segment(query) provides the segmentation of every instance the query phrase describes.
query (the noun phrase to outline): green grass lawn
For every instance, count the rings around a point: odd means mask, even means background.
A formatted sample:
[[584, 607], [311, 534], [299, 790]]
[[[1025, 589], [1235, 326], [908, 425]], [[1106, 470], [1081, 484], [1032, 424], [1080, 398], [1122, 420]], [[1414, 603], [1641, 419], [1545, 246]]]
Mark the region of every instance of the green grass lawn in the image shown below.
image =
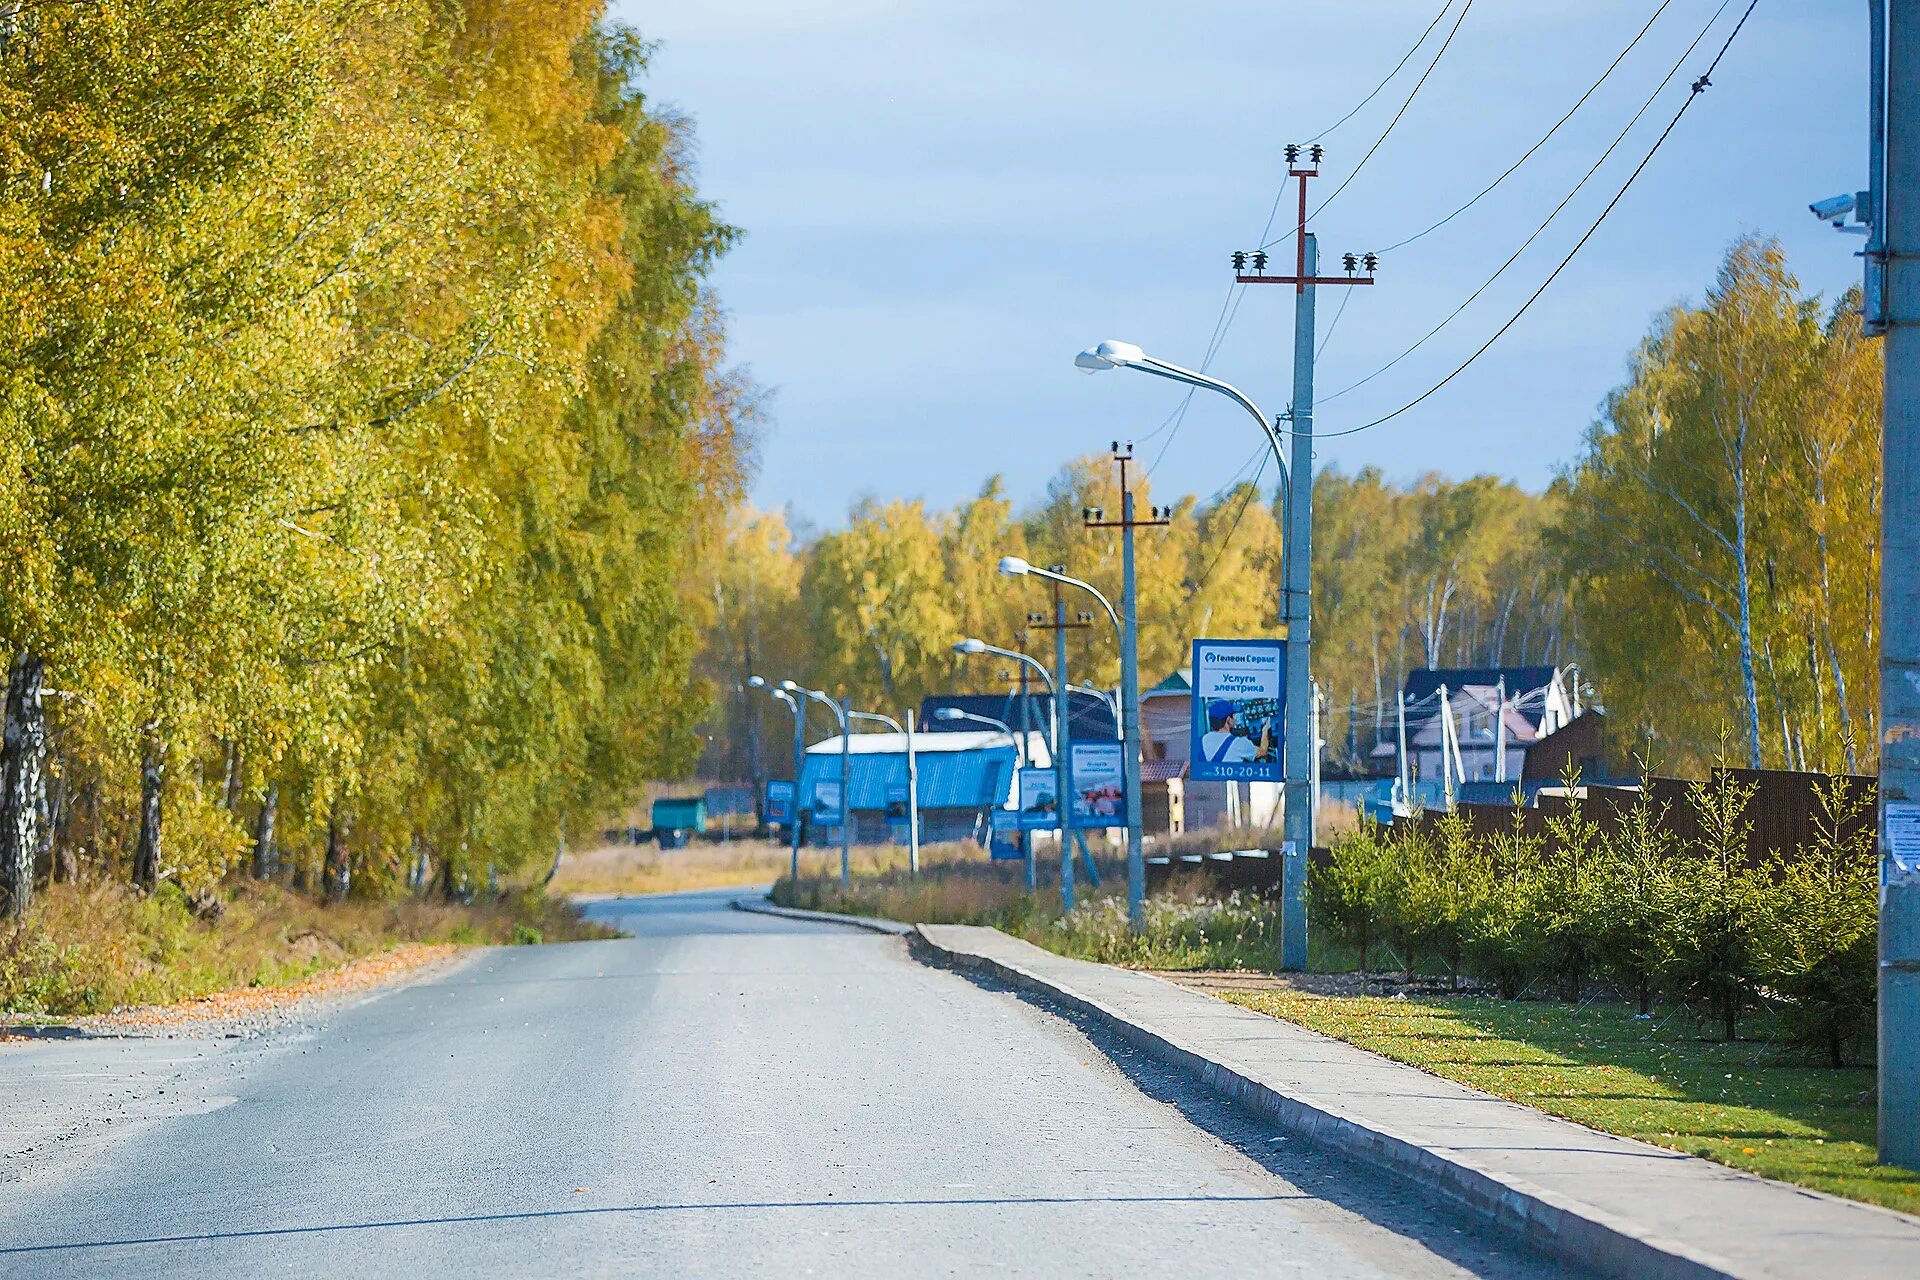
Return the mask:
[[[1834, 1069], [1811, 1065], [1790, 1052], [1755, 1039], [1726, 1043], [1704, 1038], [1700, 1027], [1682, 1017], [1640, 1022], [1629, 1007], [1609, 1004], [1570, 1005], [1467, 997], [1413, 999], [1330, 997], [1280, 991], [1223, 994], [1231, 1000], [1442, 1076], [1601, 1130], [1688, 1152], [1772, 1178], [1908, 1212], [1920, 1212], [1920, 1173], [1875, 1165], [1874, 1073], [1869, 1067]], [[1764, 1035], [1771, 1029], [1757, 1019], [1749, 1034]]]

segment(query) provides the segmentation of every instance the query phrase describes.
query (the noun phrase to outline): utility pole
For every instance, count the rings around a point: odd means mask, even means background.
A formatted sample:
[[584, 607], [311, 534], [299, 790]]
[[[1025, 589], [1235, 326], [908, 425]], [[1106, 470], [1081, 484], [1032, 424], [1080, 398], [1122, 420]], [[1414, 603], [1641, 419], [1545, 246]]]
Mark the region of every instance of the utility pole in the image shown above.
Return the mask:
[[[1072, 912], [1075, 904], [1075, 880], [1073, 862], [1073, 840], [1076, 833], [1071, 824], [1071, 785], [1070, 766], [1071, 736], [1067, 666], [1067, 631], [1091, 627], [1091, 617], [1083, 612], [1075, 622], [1069, 622], [1061, 584], [1052, 581], [1054, 622], [1030, 624], [1031, 629], [1052, 631], [1054, 635], [1055, 661], [1054, 680], [1056, 804], [1060, 827], [1060, 887], [1063, 912]], [[1054, 572], [1064, 572], [1064, 566], [1051, 566]], [[1093, 871], [1089, 854], [1089, 870]]]
[[1136, 527], [1164, 527], [1170, 523], [1171, 508], [1151, 507], [1147, 520], [1136, 520], [1128, 472], [1133, 445], [1112, 442], [1112, 457], [1118, 467], [1122, 508], [1120, 521], [1107, 521], [1103, 510], [1090, 507], [1083, 516], [1087, 528], [1120, 528], [1122, 540], [1123, 576], [1121, 618], [1121, 723], [1123, 778], [1127, 819], [1127, 864], [1129, 927], [1136, 935], [1144, 930], [1144, 862], [1140, 772], [1142, 749], [1139, 706], [1136, 585], [1134, 531]]
[[906, 758], [908, 777], [908, 819], [909, 869], [910, 875], [917, 876], [919, 869], [920, 838], [917, 758], [915, 748], [915, 710], [910, 708], [905, 711], [905, 728]]
[[804, 732], [805, 700], [787, 696], [793, 712], [794, 725], [793, 738], [793, 793], [790, 804], [789, 823], [790, 855], [790, 879], [798, 881], [802, 801], [800, 790], [805, 754]]
[[1499, 783], [1507, 782], [1507, 731], [1504, 717], [1507, 701], [1505, 682], [1503, 676], [1498, 679], [1496, 687], [1495, 729], [1496, 747], [1495, 781]]
[[[1881, 729], [1879, 777], [1881, 876], [1878, 1029], [1878, 1130], [1880, 1162], [1920, 1169], [1920, 4], [1871, 0], [1873, 46], [1871, 119], [1884, 133], [1871, 141], [1867, 305], [1870, 330], [1883, 306], [1885, 355], [1881, 571]], [[1876, 273], [1884, 273], [1884, 296], [1876, 297]]]
[[[1030, 745], [1033, 726], [1030, 702], [1030, 673], [1025, 663], [1018, 663], [1020, 686], [1020, 727], [1021, 737], [1018, 758], [1023, 767], [1030, 761], [1026, 749]], [[1032, 831], [1028, 830], [1023, 818], [1020, 835], [1026, 893], [1031, 894], [1037, 890], [1037, 880]], [[1025, 630], [1018, 635], [1018, 647], [1023, 653], [1028, 649], [1029, 637]], [[1042, 614], [1030, 613], [1027, 619], [1030, 626], [1044, 621]], [[1028, 798], [1022, 795], [1021, 802], [1023, 811]]]
[[852, 709], [850, 697], [843, 697], [837, 705], [842, 739], [840, 781], [841, 885], [850, 885], [850, 841], [853, 812], [851, 802], [850, 745]]
[[1324, 149], [1317, 144], [1304, 148], [1307, 163], [1301, 164], [1302, 147], [1290, 143], [1285, 149], [1289, 177], [1298, 180], [1295, 275], [1266, 275], [1267, 255], [1263, 250], [1232, 255], [1238, 284], [1291, 284], [1296, 290], [1292, 404], [1289, 413], [1291, 439], [1281, 612], [1288, 639], [1284, 765], [1286, 858], [1283, 869], [1282, 968], [1292, 971], [1306, 968], [1307, 946], [1304, 895], [1308, 854], [1315, 836], [1310, 777], [1313, 752], [1311, 652], [1311, 542], [1313, 471], [1313, 387], [1315, 348], [1315, 295], [1317, 286], [1372, 285], [1377, 256], [1344, 254], [1345, 277], [1318, 277], [1317, 241], [1307, 230], [1309, 180], [1318, 176]]

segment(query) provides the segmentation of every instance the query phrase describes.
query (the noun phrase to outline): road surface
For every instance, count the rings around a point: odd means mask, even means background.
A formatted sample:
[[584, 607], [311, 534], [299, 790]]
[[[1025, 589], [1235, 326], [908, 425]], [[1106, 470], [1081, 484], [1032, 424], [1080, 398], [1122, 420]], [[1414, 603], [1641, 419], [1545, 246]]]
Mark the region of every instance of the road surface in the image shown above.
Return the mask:
[[1560, 1273], [1405, 1183], [1277, 1138], [1272, 1131], [1011, 994], [912, 961], [898, 938], [729, 911], [727, 891], [595, 903], [591, 912], [633, 933], [627, 940], [486, 951], [444, 974], [330, 1011], [313, 1024], [253, 1040], [85, 1040], [0, 1050], [0, 1275], [23, 1276], [854, 1275], [1063, 1275], [1539, 1276]]

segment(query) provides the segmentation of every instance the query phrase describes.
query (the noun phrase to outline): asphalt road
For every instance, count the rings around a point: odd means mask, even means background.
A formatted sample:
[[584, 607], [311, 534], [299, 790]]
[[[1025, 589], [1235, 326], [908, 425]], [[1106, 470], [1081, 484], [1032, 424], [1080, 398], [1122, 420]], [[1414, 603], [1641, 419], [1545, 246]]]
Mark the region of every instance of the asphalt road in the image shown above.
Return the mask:
[[729, 911], [730, 891], [597, 903], [592, 910], [635, 934], [630, 940], [488, 951], [445, 974], [332, 1011], [315, 1024], [255, 1040], [66, 1041], [0, 1052], [0, 1276], [860, 1275], [1074, 1275], [1533, 1276], [1559, 1273], [1401, 1181], [1296, 1145], [1016, 996], [913, 962], [897, 938]]

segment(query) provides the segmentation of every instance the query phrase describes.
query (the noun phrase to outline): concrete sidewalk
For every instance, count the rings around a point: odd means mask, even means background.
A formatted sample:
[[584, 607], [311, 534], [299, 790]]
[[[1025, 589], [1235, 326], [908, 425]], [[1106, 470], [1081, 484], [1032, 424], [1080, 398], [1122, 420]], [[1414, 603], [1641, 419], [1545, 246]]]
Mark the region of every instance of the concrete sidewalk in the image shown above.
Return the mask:
[[922, 925], [916, 941], [929, 959], [986, 973], [1071, 1006], [1146, 1051], [1195, 1075], [1286, 1129], [1402, 1173], [1497, 1220], [1541, 1250], [1623, 1277], [1836, 1277], [1910, 1280], [1920, 1274], [1920, 1219], [1781, 1184], [1681, 1153], [1601, 1133], [1454, 1083], [1282, 1021], [1141, 973], [1060, 957], [990, 928]]

